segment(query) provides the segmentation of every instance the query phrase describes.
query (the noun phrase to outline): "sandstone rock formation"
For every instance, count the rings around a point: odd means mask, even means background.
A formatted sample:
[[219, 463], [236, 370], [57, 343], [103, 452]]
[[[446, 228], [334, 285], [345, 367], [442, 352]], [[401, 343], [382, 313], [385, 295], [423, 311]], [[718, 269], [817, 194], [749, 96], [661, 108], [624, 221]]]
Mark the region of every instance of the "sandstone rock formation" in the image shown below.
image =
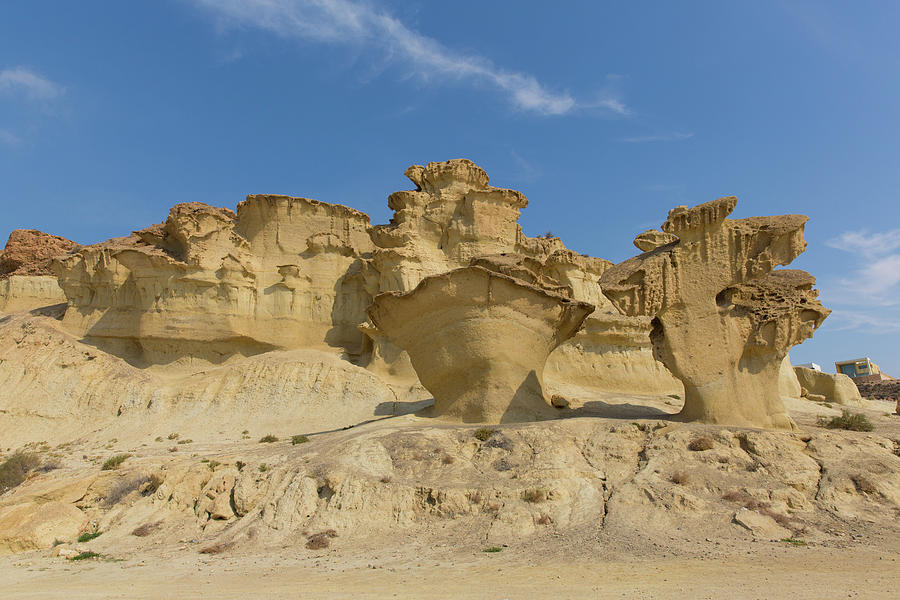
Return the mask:
[[371, 299], [363, 277], [367, 264], [360, 258], [373, 250], [366, 230], [370, 219], [364, 214], [343, 206], [284, 196], [255, 195], [238, 204], [236, 213], [197, 203], [175, 205], [165, 223], [136, 232], [131, 236], [91, 246], [55, 262], [56, 272], [70, 305], [63, 321], [69, 330], [141, 366], [170, 363], [188, 356], [218, 363], [235, 355], [250, 355], [274, 349], [336, 348], [353, 357], [362, 352], [363, 335], [357, 328]]
[[576, 380], [609, 390], [681, 393], [681, 384], [649, 353], [649, 320], [622, 318], [602, 294], [597, 279], [612, 263], [567, 250], [558, 238], [528, 238], [516, 221], [527, 200], [520, 192], [491, 187], [486, 173], [467, 159], [409, 167], [407, 174], [417, 189], [392, 193], [388, 203], [396, 212], [390, 224], [370, 227], [367, 215], [349, 208], [302, 198], [266, 195], [248, 196], [234, 212], [197, 203], [180, 204], [172, 208], [165, 223], [90, 247], [55, 261], [54, 270], [70, 304], [62, 322], [72, 334], [137, 366], [196, 369], [270, 351], [309, 348], [334, 352], [401, 386], [417, 386], [417, 379], [407, 356], [367, 321], [365, 310], [378, 292], [412, 290], [423, 277], [440, 274], [491, 256], [505, 255], [522, 266], [514, 276], [599, 307], [585, 331], [561, 346], [549, 372], [554, 386]]
[[10, 235], [5, 248], [0, 254], [0, 312], [10, 312], [37, 308], [66, 302], [65, 296], [50, 268], [51, 259], [78, 249], [80, 245], [64, 238], [47, 234], [36, 230], [15, 230]]
[[470, 423], [494, 423], [528, 421], [553, 415], [543, 393], [543, 367], [551, 351], [575, 333], [595, 307], [585, 302], [579, 302], [481, 266], [471, 266], [424, 278], [411, 293], [390, 292], [377, 295], [368, 313], [377, 328], [408, 353], [421, 382], [435, 396], [434, 415]]
[[806, 248], [802, 230], [808, 218], [798, 215], [727, 220], [737, 201], [729, 196], [690, 209], [682, 206], [671, 210], [662, 230], [679, 238], [606, 270], [599, 282], [605, 295], [626, 315], [652, 316], [654, 325], [651, 337], [655, 354], [685, 385], [685, 404], [680, 418], [712, 423], [782, 428], [794, 426], [780, 399], [778, 386], [780, 365], [789, 348], [809, 337], [829, 313], [816, 299], [813, 277], [801, 271], [772, 271], [776, 266], [788, 264]]
[[[594, 304], [597, 309], [580, 332], [552, 353], [548, 362], [548, 381], [555, 387], [571, 382], [588, 384], [610, 391], [628, 391], [642, 393], [680, 393], [683, 387], [651, 354], [649, 348], [649, 320], [621, 318], [599, 289], [598, 278], [613, 264], [603, 259], [582, 255], [567, 249], [557, 237], [526, 237], [517, 223], [521, 210], [527, 206], [528, 200], [519, 192], [490, 186], [488, 175], [469, 160], [451, 160], [445, 162], [411, 166], [405, 174], [416, 186], [416, 190], [396, 192], [389, 197], [389, 206], [396, 212], [390, 224], [374, 226], [371, 233], [375, 246], [373, 265], [379, 276], [378, 291], [410, 291], [425, 277], [474, 264], [522, 279], [553, 292], [562, 292], [574, 299]], [[406, 356], [373, 328], [367, 327], [373, 346], [370, 368], [408, 378], [412, 376]]]
[[795, 374], [803, 391], [800, 395], [807, 396], [811, 394], [823, 396], [827, 402], [845, 405], [858, 404], [862, 397], [856, 385], [850, 377], [841, 373], [831, 374], [803, 367], [794, 367]]

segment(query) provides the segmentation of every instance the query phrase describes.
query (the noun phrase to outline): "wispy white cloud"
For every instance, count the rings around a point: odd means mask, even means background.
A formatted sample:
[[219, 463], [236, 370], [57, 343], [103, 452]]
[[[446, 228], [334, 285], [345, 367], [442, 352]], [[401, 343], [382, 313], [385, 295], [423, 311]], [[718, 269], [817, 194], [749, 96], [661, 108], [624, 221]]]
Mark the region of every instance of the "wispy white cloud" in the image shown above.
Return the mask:
[[64, 87], [24, 67], [15, 67], [0, 70], [0, 93], [8, 95], [21, 95], [29, 99], [40, 100], [49, 100], [62, 95], [65, 91]]
[[835, 239], [828, 241], [825, 245], [856, 255], [850, 271], [852, 275], [839, 279], [835, 295], [836, 301], [850, 305], [865, 306], [900, 307], [900, 252], [900, 228], [883, 232], [870, 233], [864, 230], [844, 232]]
[[19, 137], [8, 131], [0, 129], [0, 142], [1, 142], [10, 146], [14, 146], [18, 145], [21, 141]]
[[434, 39], [411, 29], [388, 12], [364, 0], [191, 0], [217, 16], [223, 26], [262, 29], [283, 37], [311, 42], [341, 45], [361, 45], [377, 48], [404, 64], [415, 75], [425, 79], [438, 78], [489, 85], [505, 94], [513, 105], [523, 111], [547, 116], [568, 114], [581, 109], [601, 110], [616, 115], [628, 115], [629, 109], [613, 92], [605, 92], [589, 102], [580, 102], [567, 92], [551, 90], [532, 75], [500, 68], [484, 57], [455, 52]]
[[900, 229], [896, 229], [881, 233], [870, 233], [865, 230], [843, 232], [837, 239], [827, 241], [826, 245], [838, 249], [861, 254], [867, 256], [878, 256], [890, 253], [900, 248]]
[[672, 132], [668, 133], [620, 138], [619, 141], [627, 143], [639, 143], [662, 142], [680, 141], [692, 138], [695, 135], [691, 132]]
[[842, 331], [851, 330], [874, 334], [893, 334], [900, 333], [900, 317], [853, 310], [835, 309], [829, 317], [829, 327], [835, 331]]

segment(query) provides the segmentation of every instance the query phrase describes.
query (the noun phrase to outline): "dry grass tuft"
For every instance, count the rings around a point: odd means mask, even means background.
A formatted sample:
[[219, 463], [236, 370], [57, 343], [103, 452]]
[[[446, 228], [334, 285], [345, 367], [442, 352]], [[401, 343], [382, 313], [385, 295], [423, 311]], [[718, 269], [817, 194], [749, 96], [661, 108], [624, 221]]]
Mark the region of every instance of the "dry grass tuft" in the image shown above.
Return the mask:
[[876, 485], [867, 475], [858, 474], [850, 477], [855, 487], [858, 492], [873, 495], [879, 494], [879, 491]]
[[35, 453], [18, 450], [0, 464], [0, 494], [18, 486], [27, 478], [28, 473], [39, 468], [41, 463], [40, 457]]
[[131, 454], [119, 454], [111, 457], [106, 460], [102, 465], [101, 470], [113, 470], [117, 469], [123, 462], [132, 456]]
[[162, 521], [156, 521], [156, 522], [144, 524], [134, 529], [130, 534], [137, 537], [146, 537], [158, 531], [162, 528]]
[[486, 441], [495, 433], [496, 429], [486, 428], [480, 428], [474, 431], [474, 437], [480, 441]]
[[218, 542], [200, 549], [198, 552], [202, 554], [214, 555], [219, 554], [226, 552], [234, 547], [235, 543], [233, 540], [228, 542]]
[[715, 444], [713, 439], [707, 436], [701, 436], [691, 441], [688, 445], [688, 449], [692, 451], [702, 451], [709, 450], [713, 448]]
[[678, 485], [685, 485], [690, 481], [690, 477], [688, 473], [684, 471], [676, 471], [671, 475], [670, 480], [674, 483]]
[[542, 489], [531, 489], [525, 491], [522, 497], [524, 501], [531, 503], [539, 503], [543, 502], [547, 500], [549, 495], [547, 491]]

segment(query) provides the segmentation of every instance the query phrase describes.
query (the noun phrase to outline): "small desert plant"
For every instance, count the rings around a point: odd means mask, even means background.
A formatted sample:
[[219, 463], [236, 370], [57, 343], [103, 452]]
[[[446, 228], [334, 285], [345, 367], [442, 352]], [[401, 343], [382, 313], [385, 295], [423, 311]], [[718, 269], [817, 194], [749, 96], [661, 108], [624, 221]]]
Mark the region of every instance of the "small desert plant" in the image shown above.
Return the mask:
[[846, 430], [867, 432], [872, 431], [874, 427], [867, 417], [861, 413], [854, 413], [844, 410], [841, 416], [830, 419], [821, 418], [818, 425], [831, 429], [842, 429]]
[[100, 554], [95, 552], [88, 551], [86, 552], [82, 552], [75, 556], [69, 558], [68, 560], [73, 561], [77, 561], [89, 559], [96, 558], [100, 556]]
[[191, 439], [182, 439], [184, 440], [180, 440], [176, 443], [179, 445], [181, 445], [193, 443], [193, 440]]
[[495, 433], [496, 429], [486, 428], [480, 428], [474, 431], [474, 437], [480, 441], [486, 441]]
[[703, 451], [712, 449], [714, 446], [714, 442], [711, 438], [706, 436], [702, 436], [694, 439], [688, 445], [688, 449], [692, 451]]
[[307, 435], [294, 435], [291, 439], [292, 445], [296, 445], [306, 443], [310, 441]]
[[161, 436], [157, 436], [154, 441], [157, 442], [163, 442], [164, 440], [165, 439]]
[[268, 434], [260, 438], [259, 442], [262, 443], [273, 443], [278, 441], [280, 439], [276, 436], [271, 434]]
[[144, 497], [155, 493], [163, 481], [157, 474], [138, 476], [120, 482], [111, 489], [104, 500], [104, 506], [111, 507], [118, 503], [124, 498], [135, 491], [139, 491]]
[[258, 468], [259, 472], [266, 472], [268, 469], [267, 465], [265, 463], [261, 463]]
[[179, 438], [181, 434], [177, 433], [171, 433], [166, 437], [170, 440], [174, 440]]
[[41, 463], [39, 456], [35, 453], [18, 450], [0, 464], [0, 494], [21, 484], [26, 478], [28, 473], [38, 468]]
[[795, 546], [805, 546], [808, 544], [803, 540], [792, 538], [784, 538], [779, 541]]
[[498, 553], [502, 551], [502, 547], [489, 547], [484, 549], [483, 548], [483, 552], [488, 553]]
[[123, 462], [132, 456], [131, 454], [119, 454], [111, 457], [106, 460], [103, 464], [101, 468], [103, 470], [113, 470], [117, 469]]
[[683, 471], [677, 471], [672, 474], [670, 479], [674, 483], [678, 485], [684, 485], [689, 482], [690, 478], [687, 472]]
[[455, 459], [452, 455], [444, 454], [441, 460], [442, 464], [447, 465], [455, 463]]
[[198, 552], [202, 554], [212, 555], [219, 554], [223, 553], [231, 549], [235, 544], [232, 540], [229, 542], [218, 542], [200, 549]]
[[103, 534], [99, 530], [98, 532], [88, 533], [84, 533], [78, 536], [77, 542], [84, 543], [93, 540]]
[[337, 537], [337, 531], [330, 529], [323, 532], [310, 535], [306, 544], [306, 548], [313, 550], [325, 549], [330, 546], [330, 538], [334, 538]]
[[552, 522], [548, 514], [544, 513], [537, 519], [536, 523], [540, 525], [548, 525]]
[[539, 503], [543, 502], [547, 500], [549, 495], [547, 491], [542, 489], [531, 489], [525, 491], [522, 497], [524, 501], [531, 503]]
[[239, 460], [235, 462], [235, 465], [238, 471], [241, 471], [246, 465], [246, 463], [242, 461]]
[[157, 531], [163, 526], [161, 520], [156, 522], [144, 524], [134, 529], [130, 534], [137, 537], [144, 537], [148, 536]]
[[386, 484], [391, 483], [392, 479], [389, 475], [385, 475], [380, 478], [380, 482]]
[[857, 491], [866, 494], [878, 494], [878, 489], [873, 481], [869, 478], [867, 476], [858, 474], [850, 477]]

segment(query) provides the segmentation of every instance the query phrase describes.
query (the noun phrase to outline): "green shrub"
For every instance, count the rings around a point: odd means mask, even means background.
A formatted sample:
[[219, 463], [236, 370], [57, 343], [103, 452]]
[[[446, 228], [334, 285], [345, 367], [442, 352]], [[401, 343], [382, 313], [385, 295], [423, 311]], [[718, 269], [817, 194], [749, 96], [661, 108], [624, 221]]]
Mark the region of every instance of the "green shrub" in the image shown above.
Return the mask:
[[481, 441], [486, 441], [495, 433], [496, 429], [486, 428], [478, 428], [474, 433], [475, 438]]
[[871, 431], [875, 428], [865, 415], [861, 413], [854, 413], [844, 410], [841, 416], [830, 419], [821, 418], [818, 425], [831, 429], [840, 429], [866, 432]]
[[273, 443], [279, 441], [279, 439], [276, 435], [268, 434], [260, 438], [259, 442], [262, 443]]
[[101, 468], [103, 470], [113, 470], [117, 469], [123, 462], [132, 456], [131, 454], [119, 454], [111, 457], [106, 460], [103, 464]]
[[780, 541], [795, 546], [805, 546], [808, 544], [803, 540], [792, 538], [784, 538]]
[[83, 552], [79, 554], [68, 559], [68, 560], [73, 561], [78, 561], [88, 559], [96, 558], [101, 555], [98, 553], [87, 551], [89, 552]]
[[93, 540], [103, 534], [99, 530], [98, 532], [88, 533], [84, 533], [78, 536], [77, 542], [84, 543]]
[[169, 440], [174, 440], [180, 437], [180, 434], [178, 433], [172, 433], [167, 436]]
[[3, 462], [0, 466], [0, 494], [1, 494], [21, 484], [26, 478], [28, 473], [38, 468], [41, 463], [40, 457], [35, 453], [18, 450]]
[[310, 441], [306, 435], [294, 435], [291, 439], [292, 445], [296, 445], [306, 443]]
[[491, 547], [483, 549], [483, 552], [488, 553], [498, 553], [502, 551], [502, 547]]

